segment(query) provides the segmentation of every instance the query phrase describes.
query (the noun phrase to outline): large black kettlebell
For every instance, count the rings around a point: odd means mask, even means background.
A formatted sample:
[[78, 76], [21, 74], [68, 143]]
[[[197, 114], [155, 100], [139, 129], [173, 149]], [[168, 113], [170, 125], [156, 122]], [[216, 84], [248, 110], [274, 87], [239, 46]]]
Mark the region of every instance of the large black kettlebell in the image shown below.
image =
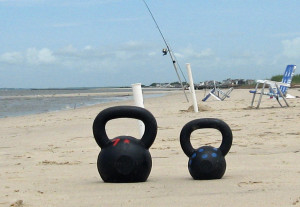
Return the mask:
[[[144, 108], [132, 106], [119, 106], [108, 108], [100, 112], [95, 119], [93, 125], [93, 132], [96, 142], [102, 148], [98, 156], [97, 167], [100, 175], [104, 182], [142, 182], [146, 181], [150, 173], [152, 166], [151, 156], [148, 150], [154, 141], [157, 133], [157, 124], [153, 115]], [[132, 118], [140, 120], [145, 124], [145, 132], [140, 140], [130, 136], [119, 136], [111, 140], [107, 136], [105, 127], [107, 122], [113, 119], [117, 119], [118, 118]]]
[[[218, 119], [210, 118], [205, 118], [203, 119], [198, 119], [188, 122], [182, 129], [180, 136], [180, 143], [183, 150], [185, 154], [189, 157], [188, 166], [189, 171], [191, 175], [195, 180], [212, 179], [220, 179], [224, 174], [226, 169], [226, 165], [225, 156], [229, 151], [231, 147], [232, 143], [232, 132], [229, 126], [223, 121]], [[222, 135], [222, 142], [219, 148], [215, 148], [210, 146], [204, 146], [197, 149], [193, 149], [190, 139], [191, 133], [195, 130], [205, 128], [212, 128], [216, 129], [220, 131]]]

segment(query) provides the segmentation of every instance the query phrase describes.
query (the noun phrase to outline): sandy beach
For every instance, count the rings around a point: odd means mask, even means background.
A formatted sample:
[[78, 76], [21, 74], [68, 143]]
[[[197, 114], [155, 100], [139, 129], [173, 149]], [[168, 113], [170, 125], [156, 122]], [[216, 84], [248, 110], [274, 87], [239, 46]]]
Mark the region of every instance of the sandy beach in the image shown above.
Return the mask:
[[[93, 138], [92, 127], [94, 119], [99, 112], [107, 107], [121, 105], [133, 105], [133, 101], [115, 102], [63, 111], [16, 117], [0, 118], [0, 181], [0, 206], [24, 206], [29, 207], [54, 206], [90, 207], [110, 206], [212, 206], [300, 206], [300, 130], [299, 126], [300, 118], [300, 98], [289, 99], [290, 108], [281, 108], [276, 101], [265, 96], [259, 109], [253, 109], [249, 108], [252, 96], [247, 89], [234, 89], [230, 98], [221, 102], [211, 98], [205, 102], [201, 101], [204, 95], [204, 91], [196, 91], [200, 112], [198, 113], [188, 110], [192, 102], [187, 103], [181, 91], [168, 91], [166, 96], [146, 99], [144, 103], [146, 108], [154, 115], [158, 124], [158, 133], [155, 141], [150, 150], [152, 157], [152, 170], [147, 182], [119, 184], [104, 183], [100, 177], [96, 167], [97, 159], [100, 149]], [[187, 122], [199, 118], [218, 118], [223, 120], [231, 127], [233, 134], [233, 144], [230, 151], [226, 156], [227, 167], [224, 177], [218, 180], [198, 181], [192, 180], [187, 167], [188, 159], [181, 149], [179, 141], [179, 135], [182, 128]], [[121, 135], [127, 135], [139, 137], [137, 120], [128, 119], [118, 119], [110, 121], [107, 125], [108, 136], [112, 138]], [[222, 138], [218, 131], [210, 129], [194, 131], [191, 138], [194, 148], [206, 145], [219, 146]], [[289, 93], [296, 96], [300, 96], [300, 89], [290, 89]]]

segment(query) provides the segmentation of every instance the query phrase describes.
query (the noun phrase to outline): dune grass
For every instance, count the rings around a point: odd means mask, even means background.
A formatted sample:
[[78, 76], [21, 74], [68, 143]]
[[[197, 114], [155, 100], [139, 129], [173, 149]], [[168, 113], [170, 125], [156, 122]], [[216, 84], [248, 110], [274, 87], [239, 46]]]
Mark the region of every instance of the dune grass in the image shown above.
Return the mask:
[[[300, 82], [300, 74], [297, 74], [296, 76], [295, 74], [292, 80], [292, 84], [299, 84]], [[275, 76], [274, 76], [270, 79], [273, 81], [281, 81], [283, 76], [284, 75], [277, 75]]]

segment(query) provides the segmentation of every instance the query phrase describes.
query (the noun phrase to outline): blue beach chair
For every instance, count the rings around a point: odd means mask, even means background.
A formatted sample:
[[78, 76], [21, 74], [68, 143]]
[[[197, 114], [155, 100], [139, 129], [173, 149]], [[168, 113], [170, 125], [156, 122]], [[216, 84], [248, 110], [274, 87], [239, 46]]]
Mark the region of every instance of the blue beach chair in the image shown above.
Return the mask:
[[[288, 89], [291, 85], [291, 83], [296, 67], [296, 65], [288, 65], [285, 71], [281, 82], [272, 81], [270, 80], [257, 80], [255, 89], [248, 92], [253, 93], [253, 95], [251, 105], [252, 108], [255, 100], [255, 98], [256, 94], [260, 94], [257, 104], [256, 108], [259, 108], [262, 98], [263, 95], [267, 95], [271, 98], [276, 98], [277, 101], [282, 108], [283, 106], [280, 102], [281, 97], [288, 108], [288, 106], [289, 106], [286, 99]], [[265, 91], [266, 85], [269, 89], [266, 93]], [[262, 86], [260, 90], [258, 89], [260, 84], [262, 84]]]

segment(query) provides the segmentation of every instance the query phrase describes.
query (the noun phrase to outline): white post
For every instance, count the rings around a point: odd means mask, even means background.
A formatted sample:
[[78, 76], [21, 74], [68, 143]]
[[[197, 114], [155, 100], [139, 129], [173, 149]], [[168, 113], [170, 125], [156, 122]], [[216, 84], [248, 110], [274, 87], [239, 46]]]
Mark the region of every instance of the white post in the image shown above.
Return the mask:
[[190, 83], [190, 88], [192, 95], [194, 110], [197, 114], [198, 110], [198, 106], [195, 92], [194, 87], [193, 79], [192, 74], [190, 63], [187, 63], [186, 65], [189, 79]]
[[[143, 97], [141, 85], [141, 83], [134, 83], [136, 84], [132, 84], [133, 95], [135, 106], [141, 107], [144, 108]], [[144, 133], [145, 127], [143, 122], [139, 120], [138, 121], [140, 136], [142, 137]]]

